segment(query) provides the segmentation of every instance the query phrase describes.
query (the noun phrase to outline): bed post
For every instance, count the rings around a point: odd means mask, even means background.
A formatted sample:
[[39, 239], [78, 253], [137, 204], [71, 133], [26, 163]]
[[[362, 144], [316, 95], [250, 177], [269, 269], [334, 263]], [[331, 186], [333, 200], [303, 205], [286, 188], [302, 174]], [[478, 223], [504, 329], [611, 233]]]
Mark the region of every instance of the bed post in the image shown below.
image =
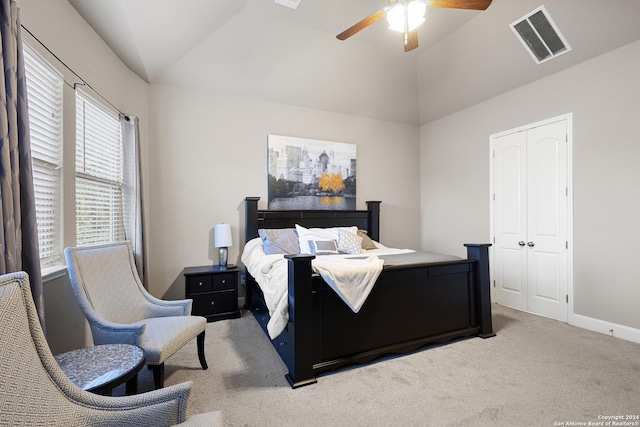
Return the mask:
[[[250, 240], [258, 236], [258, 202], [261, 197], [245, 197], [245, 244]], [[246, 268], [243, 268], [245, 277], [247, 281], [244, 286], [245, 294], [245, 306], [253, 310], [253, 288], [248, 281], [254, 279], [247, 273]]]
[[260, 199], [260, 197], [245, 197], [245, 243], [254, 238], [258, 237], [258, 202]]
[[293, 389], [318, 382], [313, 374], [313, 345], [314, 333], [313, 329], [312, 270], [311, 262], [315, 255], [284, 255], [288, 262], [288, 281], [289, 321], [287, 325], [289, 341], [280, 345], [290, 346], [284, 349], [288, 356], [284, 360], [290, 372], [285, 377]]
[[380, 240], [379, 232], [380, 226], [380, 207], [381, 201], [367, 201], [367, 209], [369, 213], [369, 225], [368, 236], [372, 239], [378, 241]]
[[479, 337], [488, 338], [496, 335], [492, 329], [490, 289], [489, 262], [489, 256], [488, 252], [491, 244], [466, 244], [468, 258], [476, 260], [476, 282], [477, 286], [476, 301], [476, 307], [479, 309], [478, 318], [481, 328]]

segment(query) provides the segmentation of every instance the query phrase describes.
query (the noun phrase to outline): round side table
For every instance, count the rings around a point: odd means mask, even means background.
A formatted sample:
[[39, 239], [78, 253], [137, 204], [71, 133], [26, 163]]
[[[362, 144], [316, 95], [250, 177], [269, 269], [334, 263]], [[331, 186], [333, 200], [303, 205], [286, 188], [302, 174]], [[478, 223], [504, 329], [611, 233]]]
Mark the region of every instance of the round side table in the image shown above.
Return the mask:
[[82, 348], [54, 356], [61, 369], [72, 382], [84, 390], [105, 395], [111, 395], [112, 389], [126, 381], [126, 395], [137, 394], [137, 374], [144, 365], [145, 359], [144, 351], [139, 347], [127, 344], [107, 344]]

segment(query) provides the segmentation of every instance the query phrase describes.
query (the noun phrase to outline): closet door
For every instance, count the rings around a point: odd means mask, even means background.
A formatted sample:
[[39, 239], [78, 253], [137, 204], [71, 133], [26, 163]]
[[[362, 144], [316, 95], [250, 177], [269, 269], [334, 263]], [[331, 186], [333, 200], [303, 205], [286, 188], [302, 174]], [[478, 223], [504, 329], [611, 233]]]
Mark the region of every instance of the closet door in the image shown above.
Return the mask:
[[568, 318], [567, 288], [568, 284], [568, 254], [567, 141], [567, 123], [565, 119], [533, 128], [515, 132], [492, 139], [493, 165], [493, 199], [494, 261], [493, 265], [494, 295], [496, 301], [501, 304], [566, 322]]
[[567, 322], [567, 280], [568, 276], [567, 231], [567, 173], [566, 122], [562, 121], [532, 129], [527, 131], [527, 244], [526, 248], [528, 269], [528, 311]]
[[527, 310], [528, 291], [527, 286], [527, 251], [522, 249], [526, 246], [527, 226], [527, 197], [526, 193], [527, 149], [526, 131], [522, 131], [496, 138], [493, 142], [494, 204], [494, 267], [492, 273], [497, 302], [510, 307]]

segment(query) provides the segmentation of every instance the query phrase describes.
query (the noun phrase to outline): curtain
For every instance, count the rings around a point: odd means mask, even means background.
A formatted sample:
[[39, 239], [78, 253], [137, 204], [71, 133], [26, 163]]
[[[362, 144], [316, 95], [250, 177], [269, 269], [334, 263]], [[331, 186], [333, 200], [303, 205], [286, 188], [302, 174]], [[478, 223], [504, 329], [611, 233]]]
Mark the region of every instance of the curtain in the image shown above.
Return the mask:
[[142, 203], [142, 188], [138, 122], [137, 116], [120, 114], [120, 122], [123, 145], [124, 163], [123, 194], [123, 203], [126, 239], [131, 242], [138, 274], [144, 286], [148, 289], [147, 278], [147, 270], [144, 235], [144, 215]]
[[28, 273], [33, 297], [40, 321], [44, 330], [44, 309], [43, 290], [39, 256], [30, 141], [27, 103], [26, 82], [18, 8], [14, 0], [1, 0], [0, 29], [2, 41], [0, 58], [3, 72], [0, 78], [0, 201], [1, 205], [0, 214], [3, 223], [0, 239], [3, 255], [0, 259], [0, 274], [23, 270]]

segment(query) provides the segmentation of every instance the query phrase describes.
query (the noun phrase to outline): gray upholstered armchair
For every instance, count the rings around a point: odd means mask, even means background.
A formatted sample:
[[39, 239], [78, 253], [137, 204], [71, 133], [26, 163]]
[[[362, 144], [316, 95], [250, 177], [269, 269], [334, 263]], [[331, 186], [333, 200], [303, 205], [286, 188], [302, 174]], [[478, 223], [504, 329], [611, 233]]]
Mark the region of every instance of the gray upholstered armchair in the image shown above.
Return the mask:
[[28, 277], [24, 271], [0, 276], [0, 364], [0, 401], [2, 405], [1, 423], [8, 425], [31, 425], [54, 426], [68, 425], [87, 426], [147, 426], [151, 427], [168, 426], [177, 424], [193, 426], [222, 426], [222, 415], [218, 412], [200, 414], [188, 419], [188, 403], [192, 383], [183, 383], [139, 395], [120, 397], [107, 397], [84, 391], [73, 384], [58, 366], [48, 346], [33, 304]]
[[69, 275], [75, 296], [91, 328], [94, 344], [109, 344], [116, 343], [136, 345], [144, 349], [148, 366], [153, 369], [155, 388], [162, 388], [164, 380], [164, 364], [165, 360], [197, 336], [198, 356], [203, 369], [208, 369], [204, 352], [204, 343], [206, 319], [200, 316], [191, 316], [191, 300], [165, 301], [154, 297], [147, 292], [142, 285], [136, 270], [131, 245], [127, 242], [117, 242], [108, 244], [84, 247], [66, 248], [65, 253]]

